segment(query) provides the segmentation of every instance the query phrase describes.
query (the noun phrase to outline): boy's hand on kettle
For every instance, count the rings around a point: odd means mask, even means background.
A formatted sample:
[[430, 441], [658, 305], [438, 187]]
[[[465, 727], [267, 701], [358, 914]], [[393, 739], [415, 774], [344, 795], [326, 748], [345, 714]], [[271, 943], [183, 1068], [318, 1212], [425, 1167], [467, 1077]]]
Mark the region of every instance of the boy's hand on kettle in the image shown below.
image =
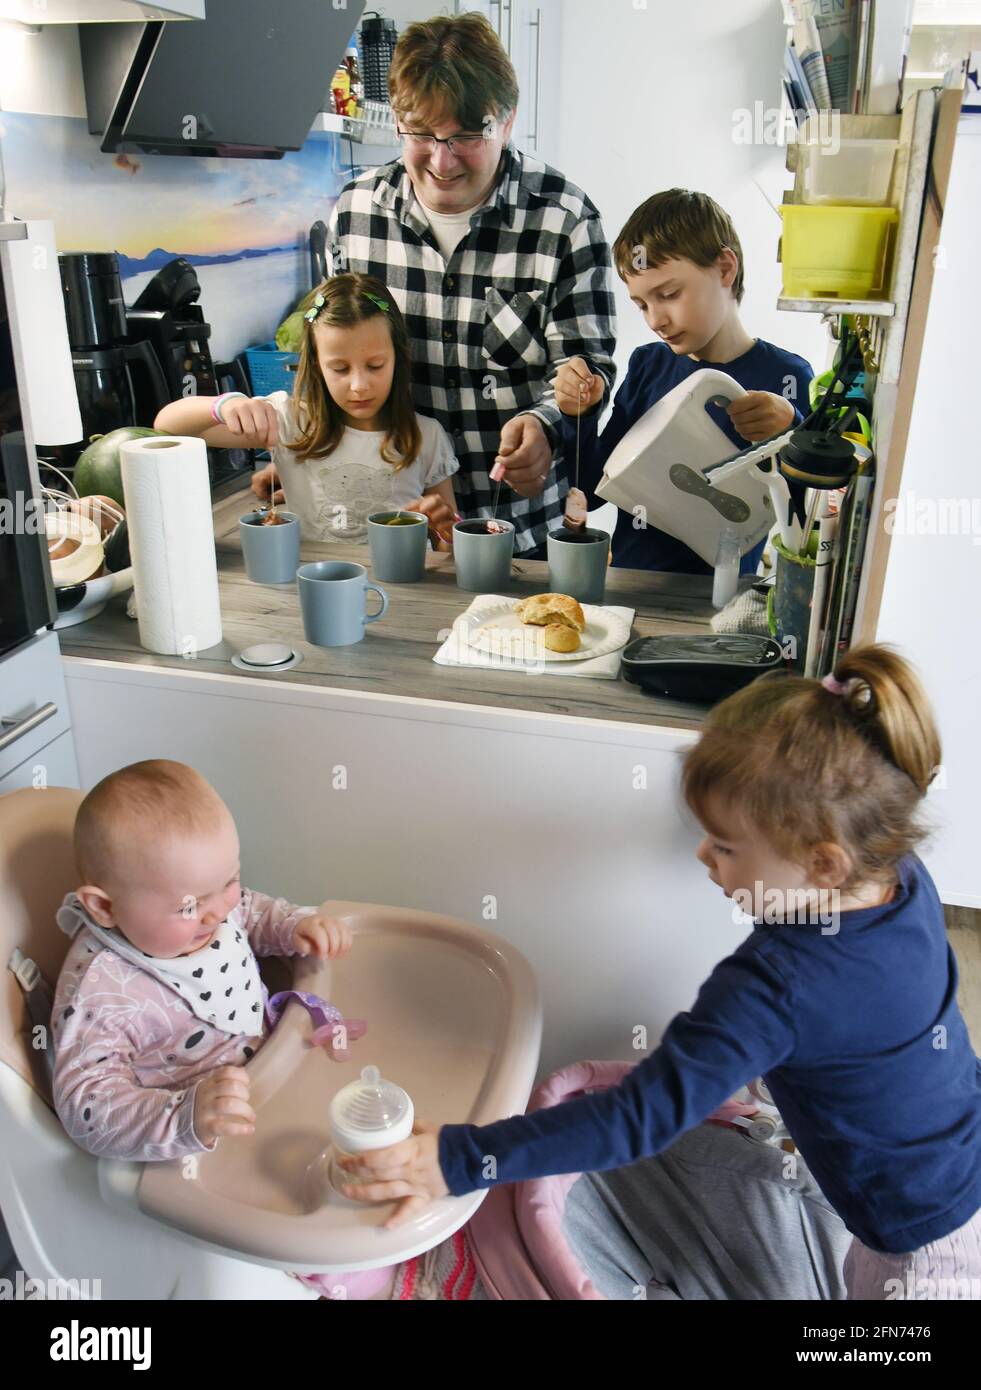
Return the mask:
[[449, 1192], [439, 1164], [438, 1153], [439, 1127], [423, 1122], [416, 1122], [411, 1138], [386, 1148], [339, 1158], [340, 1166], [351, 1176], [351, 1183], [343, 1185], [342, 1191], [352, 1198], [369, 1201], [398, 1201], [396, 1210], [385, 1223], [385, 1227], [391, 1229], [403, 1224], [418, 1210]]
[[195, 1132], [200, 1141], [209, 1147], [221, 1136], [246, 1135], [254, 1133], [256, 1116], [250, 1104], [250, 1081], [246, 1069], [235, 1066], [223, 1066], [208, 1074], [196, 1087], [193, 1106], [193, 1123]]
[[591, 372], [587, 362], [581, 357], [573, 357], [559, 367], [554, 384], [556, 402], [563, 413], [575, 417], [583, 414], [602, 400], [606, 384], [602, 376]]
[[541, 495], [553, 462], [552, 449], [540, 420], [534, 415], [526, 413], [515, 416], [502, 427], [499, 450], [490, 473], [492, 481], [503, 481], [522, 497], [531, 498]]
[[448, 543], [452, 542], [452, 529], [455, 522], [461, 519], [458, 513], [448, 505], [444, 498], [436, 493], [421, 497], [409, 503], [403, 510], [425, 514], [427, 518], [429, 530]]
[[795, 417], [795, 408], [787, 398], [766, 391], [751, 391], [731, 403], [726, 409], [728, 415], [738, 433], [745, 439], [754, 443], [761, 442], [783, 432], [793, 424]]
[[346, 955], [354, 941], [350, 925], [346, 922], [319, 912], [302, 918], [294, 930], [293, 941], [296, 954], [303, 956], [315, 955], [322, 959], [333, 959]]
[[[251, 490], [261, 501], [266, 502], [272, 501], [274, 505], [285, 504], [285, 495], [280, 485], [280, 480], [274, 464], [270, 463], [263, 468], [254, 472], [251, 481]], [[275, 496], [270, 497], [275, 488]]]

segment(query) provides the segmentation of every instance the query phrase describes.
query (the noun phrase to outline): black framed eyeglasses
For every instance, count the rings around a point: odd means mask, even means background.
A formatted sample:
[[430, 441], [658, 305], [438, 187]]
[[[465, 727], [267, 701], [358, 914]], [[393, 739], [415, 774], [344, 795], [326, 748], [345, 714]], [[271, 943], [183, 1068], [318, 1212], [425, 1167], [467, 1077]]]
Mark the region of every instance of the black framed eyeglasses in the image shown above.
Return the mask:
[[398, 126], [396, 131], [400, 137], [409, 147], [419, 151], [434, 152], [438, 145], [445, 145], [450, 153], [471, 154], [483, 145], [487, 137], [482, 133], [461, 133], [444, 139], [427, 133], [409, 132]]

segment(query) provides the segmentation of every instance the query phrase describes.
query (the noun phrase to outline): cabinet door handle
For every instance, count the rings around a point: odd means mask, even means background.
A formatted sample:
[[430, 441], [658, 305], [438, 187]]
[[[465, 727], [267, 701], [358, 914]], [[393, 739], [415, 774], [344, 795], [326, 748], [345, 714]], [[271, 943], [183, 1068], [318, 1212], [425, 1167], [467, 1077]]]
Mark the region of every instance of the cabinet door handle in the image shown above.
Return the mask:
[[535, 30], [536, 41], [535, 62], [535, 105], [534, 130], [530, 133], [528, 138], [534, 145], [537, 154], [539, 134], [540, 105], [542, 34], [543, 12], [540, 8], [536, 10], [536, 16], [534, 20], [529, 21], [529, 27]]
[[4, 751], [20, 738], [30, 732], [49, 719], [57, 713], [57, 705], [52, 702], [48, 702], [31, 714], [21, 719], [5, 717], [0, 718], [0, 726], [7, 730], [0, 735], [0, 752]]

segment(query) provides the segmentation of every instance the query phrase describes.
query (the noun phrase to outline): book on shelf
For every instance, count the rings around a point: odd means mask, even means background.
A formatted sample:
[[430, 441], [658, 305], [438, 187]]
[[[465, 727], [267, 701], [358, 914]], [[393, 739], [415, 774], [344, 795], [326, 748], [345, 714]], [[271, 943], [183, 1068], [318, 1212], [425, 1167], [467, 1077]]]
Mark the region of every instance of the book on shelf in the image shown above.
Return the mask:
[[791, 44], [785, 51], [784, 72], [784, 82], [790, 89], [788, 96], [799, 125], [806, 115], [816, 112], [817, 108], [811, 89], [796, 52]]
[[784, 8], [785, 20], [792, 32], [791, 47], [795, 61], [804, 74], [817, 109], [853, 113], [861, 110], [861, 92], [867, 89], [865, 67], [870, 46], [869, 40], [876, 0], [785, 0]]
[[853, 628], [865, 546], [868, 531], [874, 482], [874, 472], [870, 463], [850, 480], [840, 508], [836, 550], [831, 577], [827, 611], [818, 670], [822, 675], [832, 670], [839, 654], [849, 646]]

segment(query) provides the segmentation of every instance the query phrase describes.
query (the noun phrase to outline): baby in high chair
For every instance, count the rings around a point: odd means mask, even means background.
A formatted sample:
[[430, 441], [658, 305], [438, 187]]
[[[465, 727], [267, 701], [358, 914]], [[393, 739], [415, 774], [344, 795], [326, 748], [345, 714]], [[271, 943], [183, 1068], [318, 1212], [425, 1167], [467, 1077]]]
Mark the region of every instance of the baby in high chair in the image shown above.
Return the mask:
[[136, 1161], [166, 1160], [215, 1147], [222, 1136], [252, 1134], [255, 1124], [246, 1065], [268, 1035], [266, 992], [258, 970], [257, 955], [341, 957], [351, 948], [350, 927], [313, 906], [300, 907], [240, 886], [239, 837], [228, 809], [211, 785], [188, 765], [166, 760], [148, 760], [125, 767], [103, 779], [82, 801], [75, 824], [74, 848], [82, 885], [67, 896], [57, 914], [58, 926], [73, 939], [58, 980], [52, 1014], [55, 1060], [53, 1086], [55, 1109], [70, 1138], [92, 1154]]

